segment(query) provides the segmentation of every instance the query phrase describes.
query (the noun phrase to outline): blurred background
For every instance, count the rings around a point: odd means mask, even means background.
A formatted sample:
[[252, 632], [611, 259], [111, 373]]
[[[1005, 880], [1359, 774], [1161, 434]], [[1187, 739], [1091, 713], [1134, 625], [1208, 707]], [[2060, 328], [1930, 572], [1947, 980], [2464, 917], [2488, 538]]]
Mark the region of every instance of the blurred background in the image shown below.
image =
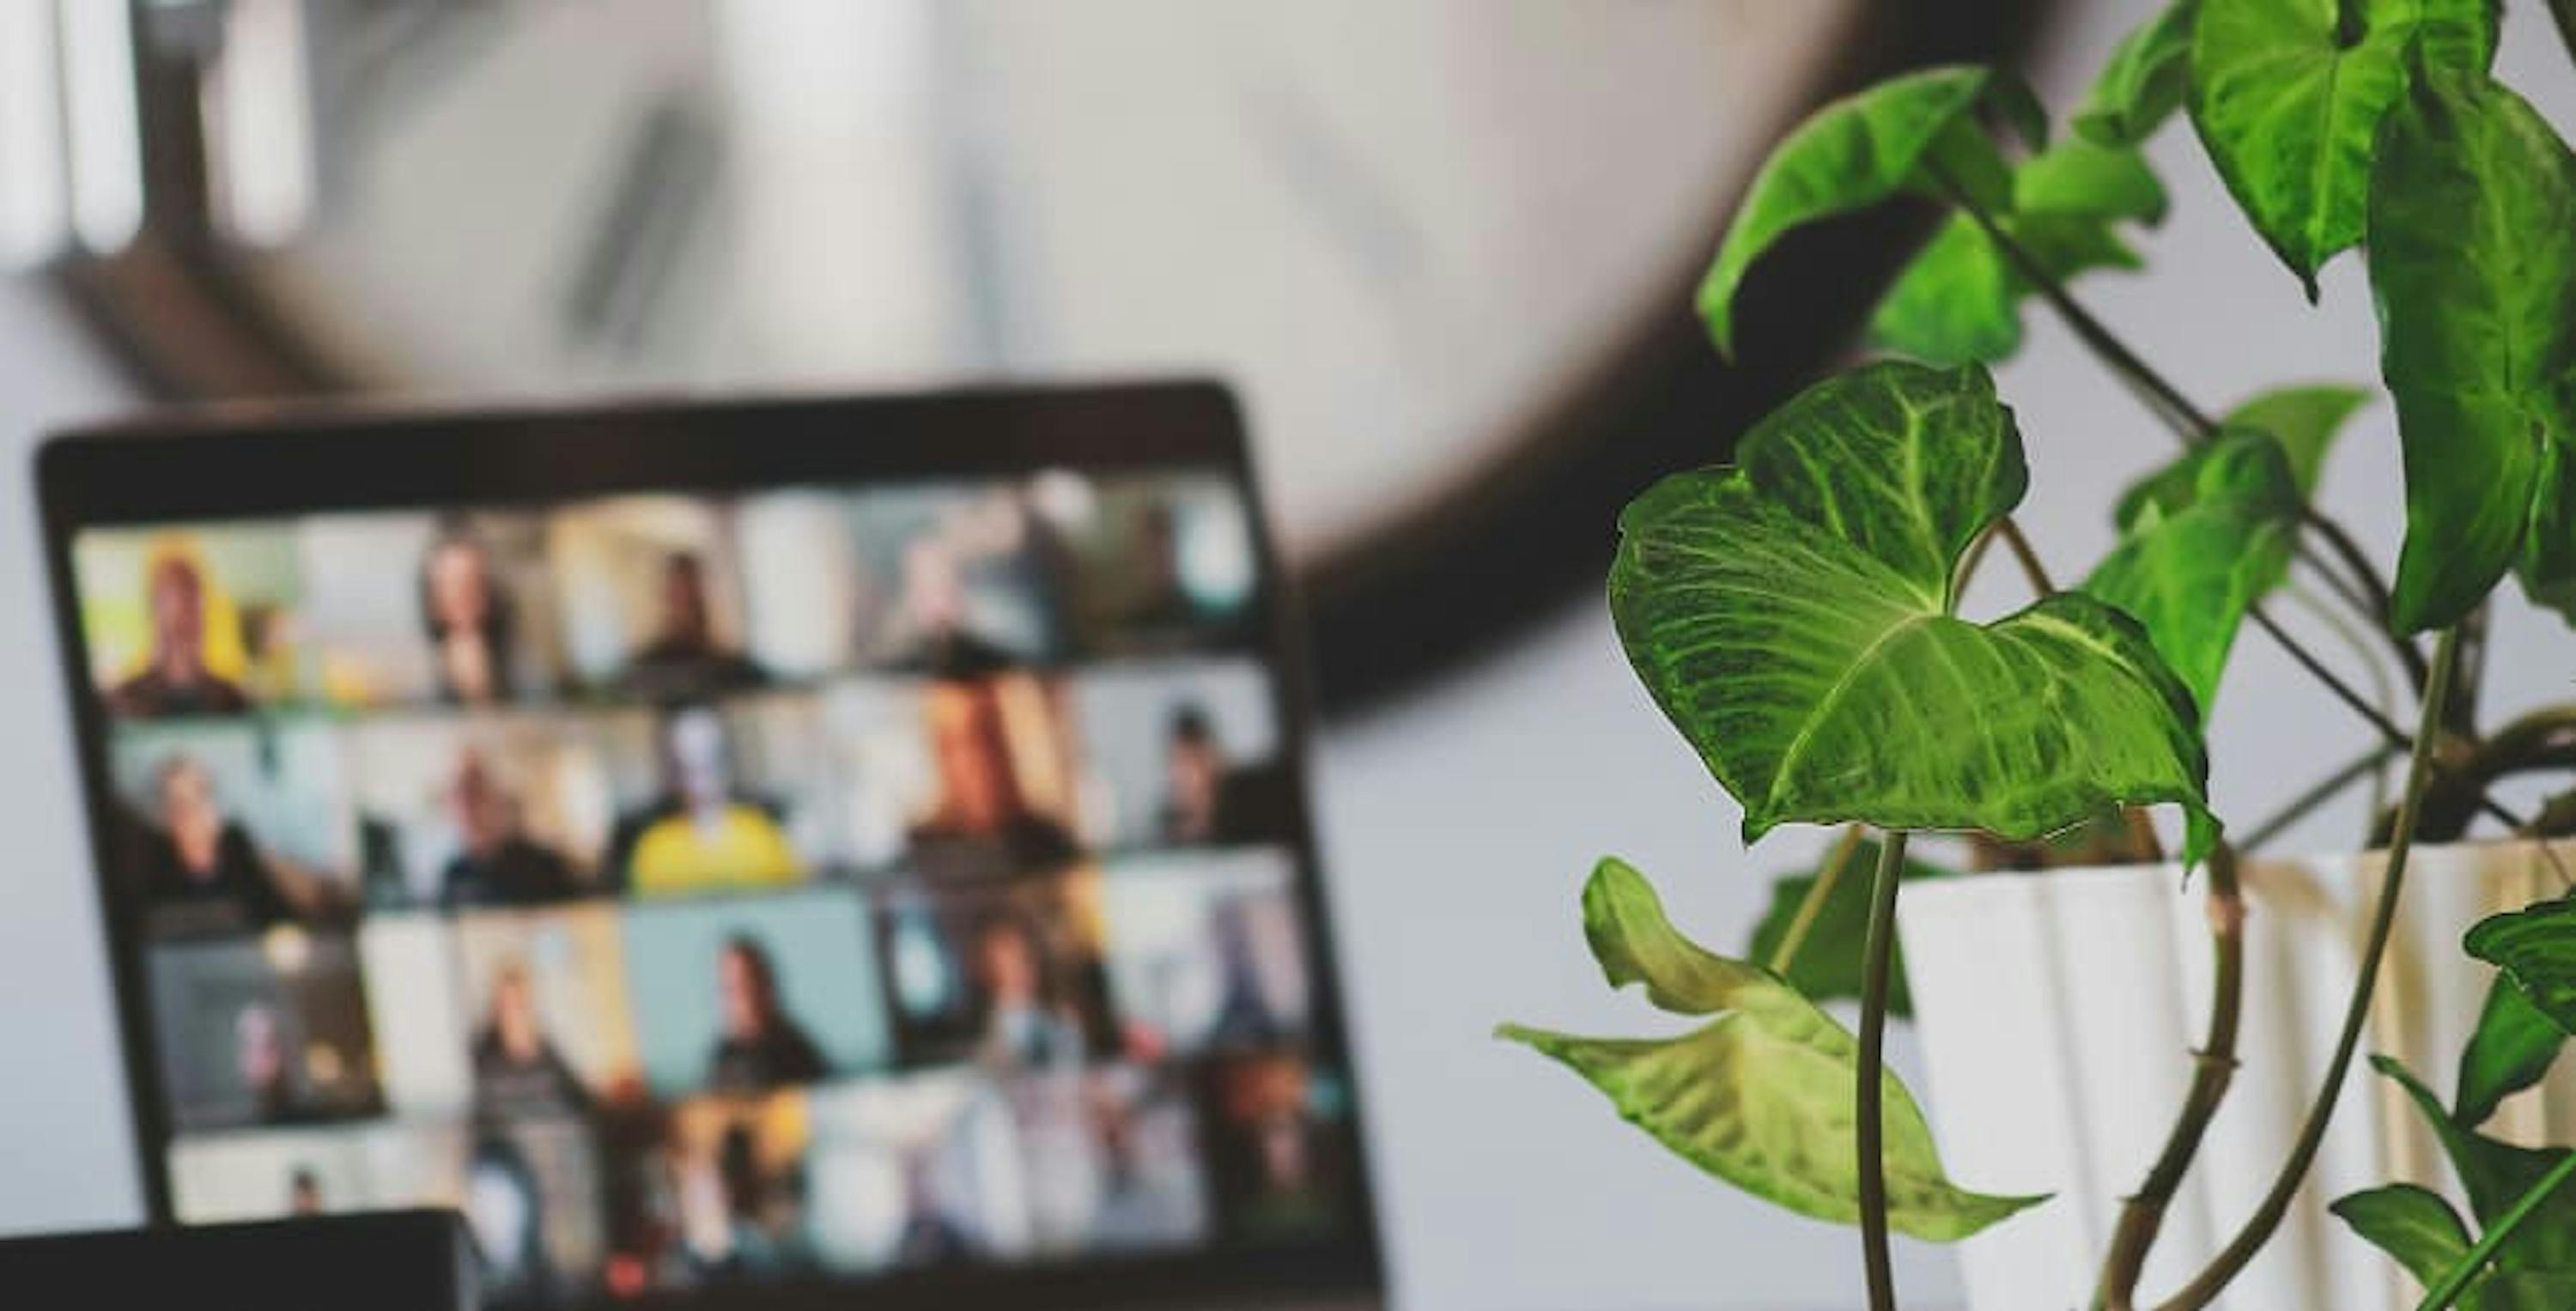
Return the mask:
[[[140, 1211], [59, 676], [47, 638], [27, 454], [46, 428], [150, 403], [369, 393], [455, 400], [618, 392], [867, 389], [994, 379], [1217, 373], [1241, 390], [1273, 516], [1308, 604], [1325, 721], [1314, 772], [1394, 1291], [1405, 1308], [1835, 1307], [1858, 1299], [1854, 1240], [1703, 1179], [1606, 1113], [1596, 1093], [1487, 1035], [1505, 1017], [1611, 1031], [1653, 1021], [1603, 989], [1580, 943], [1574, 895], [1595, 856], [1619, 852], [1658, 878], [1683, 922], [1715, 945], [1740, 944], [1778, 872], [1813, 856], [1812, 835], [1785, 832], [1747, 853], [1731, 805], [1632, 684], [1598, 596], [1618, 504], [1659, 472], [1722, 457], [1735, 430], [1843, 355], [1923, 216], [1883, 213], [1801, 236], [1747, 285], [1743, 361], [1721, 368], [1689, 313], [1689, 291], [1752, 167], [1783, 128], [1823, 98], [1904, 66], [1957, 59], [2018, 62], [2062, 113], [2149, 0], [455, 0], [0, 0], [0, 651], [0, 820], [11, 837], [0, 889], [0, 1231], [128, 1221]], [[2286, 381], [2373, 381], [2377, 335], [2357, 261], [2332, 265], [2316, 308], [2237, 217], [2185, 126], [2154, 143], [2176, 212], [2143, 246], [2158, 277], [2099, 276], [2082, 295], [2208, 406]], [[2034, 311], [2026, 349], [1999, 377], [2027, 435], [2035, 491], [2021, 521], [2064, 574], [2106, 549], [2115, 490], [2168, 455], [2165, 436], [2053, 321]], [[2261, 816], [2368, 733], [2260, 639], [2248, 638], [2225, 696], [2213, 788], [2227, 814]], [[2344, 439], [2323, 495], [2388, 566], [2401, 524], [2392, 413], [2383, 400]], [[2495, 701], [2563, 692], [2576, 640], [2515, 602], [2496, 617]], [[2535, 4], [2509, 4], [2501, 72], [2562, 127], [2576, 121], [2576, 82]], [[1901, 1248], [1909, 1305], [1939, 1306], [1958, 1286], [1941, 1251]], [[2352, 806], [2319, 812], [2284, 836], [2283, 849], [2350, 847], [2361, 821]], [[2018, 603], [2006, 570], [1970, 609]]]

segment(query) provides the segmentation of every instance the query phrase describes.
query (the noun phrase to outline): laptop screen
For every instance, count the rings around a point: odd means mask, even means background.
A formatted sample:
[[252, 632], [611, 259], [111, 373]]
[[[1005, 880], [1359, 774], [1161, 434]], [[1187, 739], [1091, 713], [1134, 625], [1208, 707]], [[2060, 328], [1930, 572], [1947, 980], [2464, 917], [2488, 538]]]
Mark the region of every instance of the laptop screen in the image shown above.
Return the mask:
[[[408, 423], [381, 443], [390, 468], [362, 469], [365, 428], [57, 444], [46, 467], [96, 825], [154, 1195], [183, 1223], [436, 1205], [465, 1213], [497, 1297], [528, 1302], [889, 1281], [930, 1292], [994, 1270], [1226, 1271], [1369, 1250], [1350, 1080], [1333, 1020], [1267, 558], [1232, 431], [1122, 453], [1113, 435], [1042, 442], [1044, 398], [1020, 398], [1018, 436], [978, 446], [971, 417], [916, 406], [872, 433], [867, 406], [801, 405], [770, 417], [808, 435], [793, 458], [756, 412], [648, 410], [620, 444], [590, 415]], [[317, 503], [284, 506], [262, 465], [297, 460]], [[656, 484], [655, 466], [717, 472], [712, 485]], [[811, 449], [838, 418], [849, 469]], [[213, 446], [239, 453], [194, 475], [176, 462]], [[408, 501], [395, 468], [423, 462]]]

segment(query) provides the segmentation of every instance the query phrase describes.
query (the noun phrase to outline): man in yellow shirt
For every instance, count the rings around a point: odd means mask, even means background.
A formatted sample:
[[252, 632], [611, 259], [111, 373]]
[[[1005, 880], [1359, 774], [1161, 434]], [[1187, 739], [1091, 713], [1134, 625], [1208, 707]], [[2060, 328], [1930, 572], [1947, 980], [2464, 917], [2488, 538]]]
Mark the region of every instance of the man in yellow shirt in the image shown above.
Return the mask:
[[807, 870], [780, 823], [764, 808], [735, 795], [731, 754], [723, 721], [713, 707], [697, 706], [676, 711], [665, 720], [661, 736], [667, 799], [664, 811], [637, 834], [629, 861], [629, 886], [639, 896], [661, 896], [769, 888], [803, 882]]

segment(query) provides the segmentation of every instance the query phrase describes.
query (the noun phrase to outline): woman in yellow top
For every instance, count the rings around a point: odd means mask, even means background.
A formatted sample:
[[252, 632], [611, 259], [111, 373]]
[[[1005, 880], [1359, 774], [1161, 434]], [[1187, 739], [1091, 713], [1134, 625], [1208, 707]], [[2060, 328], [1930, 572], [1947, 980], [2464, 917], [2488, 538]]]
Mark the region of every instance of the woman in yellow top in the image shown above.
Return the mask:
[[642, 897], [770, 888], [802, 882], [807, 870], [780, 823], [764, 808], [735, 796], [729, 746], [723, 721], [714, 709], [701, 706], [676, 711], [665, 722], [661, 741], [668, 798], [663, 815], [647, 824], [635, 838], [628, 868], [631, 889]]

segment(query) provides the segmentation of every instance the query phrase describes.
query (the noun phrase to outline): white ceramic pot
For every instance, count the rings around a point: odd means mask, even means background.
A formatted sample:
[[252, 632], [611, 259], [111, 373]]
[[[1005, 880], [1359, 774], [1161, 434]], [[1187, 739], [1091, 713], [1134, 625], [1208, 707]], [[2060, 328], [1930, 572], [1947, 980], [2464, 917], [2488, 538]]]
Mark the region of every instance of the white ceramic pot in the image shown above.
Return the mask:
[[[1952, 1177], [1965, 1187], [2004, 1193], [2054, 1192], [2055, 1198], [1958, 1247], [1973, 1311], [2058, 1311], [2086, 1305], [2122, 1197], [2134, 1190], [2161, 1147], [2192, 1071], [2189, 1053], [2204, 1033], [2213, 962], [2201, 885], [2170, 865], [1988, 875], [1907, 885], [1899, 919], [1935, 1130]], [[2332, 1051], [2385, 860], [2378, 854], [2247, 863], [2248, 915], [2240, 1067], [2148, 1264], [2142, 1298], [2168, 1294], [2232, 1236], [2276, 1175]], [[2277, 1237], [2216, 1305], [2241, 1311], [2350, 1311], [2413, 1305], [2412, 1285], [2324, 1209], [2334, 1197], [2399, 1178], [2459, 1194], [2436, 1147], [2389, 1084], [2356, 1059], [2323, 1150]], [[2536, 843], [2418, 848], [2362, 1053], [2395, 1054], [2446, 1097], [2454, 1090], [2457, 1057], [2482, 1005], [2491, 971], [2460, 952], [2461, 933], [2481, 916], [2557, 892], [2561, 880]], [[2524, 1143], [2576, 1141], [2576, 1077], [2560, 1075], [2506, 1103], [2486, 1132]], [[2559, 860], [2576, 869], [2576, 843], [2559, 844]]]

